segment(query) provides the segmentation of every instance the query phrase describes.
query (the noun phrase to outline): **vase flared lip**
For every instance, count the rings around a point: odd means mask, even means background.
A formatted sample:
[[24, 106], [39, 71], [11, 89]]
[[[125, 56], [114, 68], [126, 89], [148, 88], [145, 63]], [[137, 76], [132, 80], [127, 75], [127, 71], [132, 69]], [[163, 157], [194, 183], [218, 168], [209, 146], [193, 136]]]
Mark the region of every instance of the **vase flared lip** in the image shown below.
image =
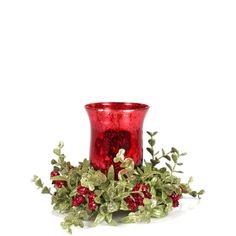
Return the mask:
[[117, 111], [124, 110], [122, 111], [126, 110], [130, 111], [135, 110], [145, 110], [149, 109], [149, 106], [147, 104], [131, 102], [98, 102], [94, 103], [90, 103], [85, 105], [86, 110], [113, 110]]

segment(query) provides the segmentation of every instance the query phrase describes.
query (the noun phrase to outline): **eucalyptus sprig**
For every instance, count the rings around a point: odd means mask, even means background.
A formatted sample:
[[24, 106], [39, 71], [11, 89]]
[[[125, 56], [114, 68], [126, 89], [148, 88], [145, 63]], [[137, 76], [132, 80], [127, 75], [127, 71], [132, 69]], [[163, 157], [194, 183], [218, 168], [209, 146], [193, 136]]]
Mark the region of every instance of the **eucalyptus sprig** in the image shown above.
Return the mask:
[[33, 182], [34, 182], [36, 186], [40, 189], [42, 189], [41, 192], [43, 194], [48, 194], [52, 195], [51, 190], [51, 189], [46, 186], [45, 187], [43, 183], [42, 182], [42, 181], [38, 176], [34, 175], [32, 181]]
[[[125, 223], [150, 222], [151, 218], [161, 218], [167, 215], [171, 211], [173, 207], [177, 207], [180, 199], [184, 194], [188, 194], [194, 197], [200, 197], [205, 190], [193, 191], [190, 186], [192, 179], [191, 177], [187, 183], [182, 183], [180, 178], [174, 175], [183, 172], [176, 168], [184, 164], [179, 160], [187, 153], [180, 153], [177, 149], [173, 147], [166, 153], [162, 148], [161, 152], [155, 150], [155, 136], [158, 132], [147, 132], [150, 138], [148, 139], [149, 146], [147, 150], [151, 155], [150, 162], [145, 161], [143, 166], [139, 167], [135, 167], [132, 157], [125, 157], [125, 150], [121, 148], [113, 160], [114, 165], [111, 165], [106, 175], [99, 170], [95, 170], [87, 159], [75, 166], [73, 166], [65, 160], [66, 158], [62, 151], [64, 145], [61, 141], [53, 152], [57, 156], [57, 160], [53, 159], [51, 162], [53, 169], [51, 173], [51, 179], [54, 190], [44, 185], [38, 176], [34, 176], [33, 181], [42, 193], [51, 194], [53, 209], [61, 213], [66, 214], [64, 220], [61, 224], [62, 228], [72, 234], [72, 226], [84, 227], [84, 221], [93, 220], [93, 227], [104, 221], [111, 225], [116, 225], [119, 223], [113, 217], [115, 212], [122, 211], [128, 214], [119, 221]], [[162, 160], [164, 160], [165, 167], [161, 167]], [[116, 175], [117, 165], [119, 165], [118, 175]]]

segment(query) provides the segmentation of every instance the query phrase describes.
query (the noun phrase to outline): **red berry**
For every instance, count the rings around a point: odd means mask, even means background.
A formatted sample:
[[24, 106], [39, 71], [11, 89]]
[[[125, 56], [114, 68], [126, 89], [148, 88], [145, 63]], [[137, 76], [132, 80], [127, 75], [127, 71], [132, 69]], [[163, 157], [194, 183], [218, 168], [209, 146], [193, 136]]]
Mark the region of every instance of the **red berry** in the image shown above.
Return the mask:
[[143, 206], [144, 205], [142, 196], [140, 194], [136, 194], [134, 197], [136, 203], [139, 205]]
[[89, 189], [88, 188], [83, 186], [79, 186], [77, 189], [77, 193], [82, 195], [86, 195], [89, 191]]
[[88, 208], [91, 210], [95, 210], [96, 209], [96, 205], [95, 201], [90, 201], [88, 204]]
[[[50, 174], [51, 177], [58, 176], [61, 174], [56, 170], [53, 170]], [[57, 181], [52, 181], [53, 184], [56, 184]], [[57, 185], [60, 186], [60, 184]], [[60, 188], [63, 186], [59, 187]]]
[[181, 195], [177, 194], [172, 194], [171, 196], [173, 204], [173, 207], [178, 207], [179, 205], [179, 200], [181, 197]]
[[128, 197], [124, 198], [124, 200], [127, 204], [128, 203], [134, 202], [134, 200], [132, 196], [126, 196]]
[[149, 191], [147, 191], [143, 192], [143, 193], [145, 197], [146, 198], [147, 198], [151, 199], [152, 195]]
[[181, 195], [177, 194], [172, 194], [171, 197], [173, 201], [178, 201], [181, 197]]
[[53, 170], [50, 174], [51, 177], [60, 175], [58, 171], [57, 170]]
[[93, 192], [89, 192], [88, 195], [89, 202], [90, 201], [94, 200], [94, 199], [96, 196], [97, 195]]
[[130, 202], [128, 205], [128, 209], [131, 211], [136, 211], [138, 208], [138, 204], [135, 202]]
[[179, 206], [179, 201], [173, 201], [173, 206], [174, 208]]
[[76, 206], [74, 207], [78, 206], [78, 201], [76, 199], [72, 199], [72, 206]]
[[139, 191], [141, 184], [140, 183], [136, 183], [136, 184], [133, 189], [135, 191]]
[[78, 203], [79, 204], [80, 204], [85, 201], [85, 200], [84, 196], [80, 195], [76, 197], [76, 199]]
[[65, 184], [66, 182], [65, 181], [57, 180], [55, 181], [53, 181], [56, 187], [58, 188], [62, 188]]
[[145, 184], [142, 184], [141, 188], [143, 193], [147, 191], [149, 191], [149, 186]]
[[80, 195], [76, 197], [77, 198], [72, 199], [72, 206], [78, 206], [83, 202], [84, 202], [85, 199], [84, 196]]

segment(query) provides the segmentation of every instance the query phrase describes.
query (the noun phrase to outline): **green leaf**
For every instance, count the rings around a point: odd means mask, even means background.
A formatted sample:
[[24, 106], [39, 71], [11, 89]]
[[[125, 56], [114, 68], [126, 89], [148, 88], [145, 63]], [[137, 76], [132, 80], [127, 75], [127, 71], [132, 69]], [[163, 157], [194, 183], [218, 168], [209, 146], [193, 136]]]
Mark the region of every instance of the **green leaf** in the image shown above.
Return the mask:
[[153, 132], [152, 136], [154, 136], [159, 132], [156, 131], [154, 132]]
[[148, 141], [149, 145], [153, 147], [155, 144], [155, 140], [153, 139], [149, 139]]
[[153, 166], [154, 166], [160, 163], [160, 160], [156, 158], [154, 159], [152, 159], [150, 160]]
[[58, 162], [56, 160], [52, 159], [51, 162], [52, 165], [56, 164]]
[[162, 156], [165, 156], [165, 152], [163, 148], [162, 149]]
[[119, 210], [119, 204], [115, 202], [111, 202], [107, 204], [107, 209], [109, 213], [111, 213], [115, 212]]
[[121, 167], [125, 168], [126, 170], [130, 170], [129, 171], [134, 169], [134, 162], [132, 158], [126, 158], [121, 165]]
[[126, 202], [125, 201], [121, 201], [120, 208], [121, 211], [128, 211], [128, 207]]
[[121, 162], [123, 160], [119, 157], [115, 157], [114, 159], [113, 157], [113, 162], [116, 163]]
[[105, 215], [108, 213], [107, 203], [103, 203], [100, 207], [99, 209], [100, 213], [100, 214]]
[[38, 188], [43, 188], [43, 184], [41, 180], [38, 176], [34, 176], [33, 181]]
[[162, 193], [161, 197], [163, 202], [166, 202], [167, 197], [168, 197], [166, 193], [163, 191], [162, 192]]
[[134, 213], [129, 213], [129, 215], [125, 217], [122, 218], [122, 222], [125, 223], [133, 223], [140, 222], [140, 217]]
[[180, 156], [184, 156], [188, 154], [185, 152], [183, 153], [181, 153]]
[[195, 191], [192, 191], [190, 194], [191, 196], [195, 197], [199, 194]]
[[150, 205], [151, 204], [151, 200], [147, 198], [144, 198], [143, 202], [145, 206], [146, 205]]
[[104, 174], [99, 170], [97, 171], [96, 171], [90, 179], [92, 180], [95, 186], [99, 186], [104, 183], [106, 182], [107, 178], [105, 174]]
[[176, 173], [185, 173], [182, 171], [173, 171]]
[[203, 189], [201, 190], [196, 194], [198, 194], [198, 198], [201, 199], [201, 197], [199, 197], [205, 193], [205, 189], [204, 191]]
[[[94, 191], [95, 187], [93, 183], [92, 182], [88, 182], [87, 185], [87, 187], [88, 187], [90, 191]], [[86, 186], [85, 184], [82, 186]], [[82, 182], [81, 181], [81, 183], [82, 183]]]
[[139, 167], [137, 167], [137, 170], [139, 174], [140, 175], [144, 174], [143, 173], [142, 169]]
[[165, 163], [167, 167], [168, 167], [171, 172], [173, 171], [173, 170], [170, 164], [169, 163]]
[[114, 172], [114, 167], [115, 166], [111, 165], [108, 171], [108, 172], [107, 176], [108, 180], [114, 180], [115, 173]]
[[95, 219], [95, 220], [92, 225], [93, 226], [95, 227], [96, 226], [103, 221], [104, 221], [105, 217], [106, 216], [100, 213], [98, 213], [98, 214]]
[[117, 197], [114, 199], [121, 199], [121, 200], [130, 195], [130, 193], [128, 192], [121, 192], [123, 193], [119, 193]]
[[74, 226], [78, 226], [82, 228], [84, 227], [84, 225], [83, 221], [78, 219], [76, 225]]
[[107, 192], [106, 190], [109, 199], [112, 200], [117, 196], [116, 189], [114, 186], [110, 186], [107, 188]]
[[162, 173], [166, 172], [166, 168], [164, 167], [163, 167], [158, 171], [161, 173]]
[[69, 196], [71, 197], [75, 197], [77, 194], [77, 189], [76, 188], [70, 192]]
[[68, 210], [71, 206], [70, 202], [68, 201], [61, 201], [63, 202], [59, 202], [57, 206], [57, 210], [61, 213], [63, 213]]
[[152, 217], [157, 218], [162, 218], [166, 216], [166, 214], [164, 210], [160, 209], [153, 209], [152, 212]]
[[50, 191], [50, 189], [49, 188], [45, 186], [44, 188], [43, 186], [42, 193], [45, 194], [51, 194]]
[[151, 180], [151, 185], [155, 185], [157, 183], [158, 179], [155, 175]]
[[178, 154], [177, 156], [174, 152], [171, 156], [173, 161], [175, 162], [173, 163], [177, 163], [178, 158]]
[[123, 160], [124, 159], [125, 149], [119, 149], [119, 150], [116, 156], [120, 156]]
[[96, 196], [94, 200], [95, 200], [96, 203], [101, 204], [101, 198], [97, 196]]
[[111, 224], [112, 220], [112, 214], [106, 214], [105, 219], [105, 221], [109, 224]]
[[151, 137], [155, 136], [158, 132], [157, 131], [153, 132], [147, 131], [146, 133]]
[[96, 196], [100, 197], [103, 193], [105, 191], [101, 190], [95, 190], [95, 192]]
[[199, 195], [201, 195], [205, 193], [205, 189], [204, 191], [203, 189], [199, 191], [198, 194]]
[[164, 155], [166, 156], [162, 156], [169, 161], [171, 161], [171, 159], [169, 155]]
[[112, 226], [117, 226], [117, 222], [116, 221], [112, 219], [110, 223], [108, 224]]
[[154, 152], [152, 148], [148, 147], [146, 149], [153, 157]]
[[53, 150], [54, 154], [56, 154], [58, 156], [62, 155], [61, 154], [61, 149], [60, 148], [56, 148]]
[[172, 147], [171, 149], [171, 153], [172, 152], [178, 153], [176, 154], [179, 155], [179, 151], [174, 147]]
[[121, 181], [125, 180], [124, 174], [125, 175], [129, 174], [127, 173], [129, 172], [125, 169], [123, 169], [119, 171], [118, 176], [119, 181]]
[[188, 181], [188, 185], [189, 184], [193, 182], [193, 177], [191, 176]]

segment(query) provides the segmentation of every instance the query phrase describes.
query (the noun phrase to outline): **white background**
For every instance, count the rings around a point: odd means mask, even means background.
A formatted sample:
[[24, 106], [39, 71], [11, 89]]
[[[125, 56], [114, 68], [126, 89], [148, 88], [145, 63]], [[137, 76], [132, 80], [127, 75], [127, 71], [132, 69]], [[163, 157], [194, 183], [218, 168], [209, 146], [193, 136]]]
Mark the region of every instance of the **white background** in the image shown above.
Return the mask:
[[186, 0], [162, 1], [111, 1], [52, 1], [48, 0], [34, 1], [21, 1], [1, 0], [0, 5], [0, 145], [1, 163], [0, 174], [1, 180], [0, 193], [0, 235], [68, 235], [58, 226], [62, 219], [52, 214], [49, 197], [40, 194], [30, 181], [33, 174], [39, 174], [49, 185], [50, 161], [53, 157], [52, 150], [59, 140], [65, 140], [65, 154], [74, 164], [88, 156], [89, 146], [89, 121], [83, 106], [87, 103], [98, 101], [132, 101], [147, 103], [151, 107], [145, 119], [144, 130], [159, 130], [158, 143], [159, 147], [169, 148], [173, 145], [190, 154], [185, 159], [183, 180], [192, 175], [196, 178], [193, 187], [207, 189], [202, 201], [182, 200], [182, 206], [164, 220], [153, 220], [151, 224], [125, 225], [114, 227], [103, 225], [93, 228], [78, 229], [74, 231], [74, 235], [145, 235], [191, 235], [216, 234], [235, 235], [236, 192], [235, 187], [235, 153], [236, 115], [235, 111], [236, 47], [236, 8], [235, 1]]

